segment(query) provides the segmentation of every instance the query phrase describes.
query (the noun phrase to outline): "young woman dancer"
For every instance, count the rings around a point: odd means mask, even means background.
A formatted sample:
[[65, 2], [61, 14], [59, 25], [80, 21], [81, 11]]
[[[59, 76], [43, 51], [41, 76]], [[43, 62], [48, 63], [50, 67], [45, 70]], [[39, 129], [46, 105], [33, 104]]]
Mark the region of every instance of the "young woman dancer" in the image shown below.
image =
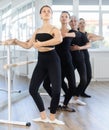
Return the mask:
[[[87, 73], [87, 82], [81, 95], [83, 97], [84, 97], [88, 98], [86, 97], [90, 98], [91, 96], [85, 93], [87, 92], [85, 92], [87, 88], [88, 87], [92, 77], [92, 72], [90, 60], [90, 56], [88, 50], [86, 49], [82, 52], [84, 52], [86, 67]], [[91, 33], [86, 32], [85, 28], [86, 26], [85, 20], [82, 18], [80, 18], [79, 21], [78, 28], [80, 32], [84, 33], [87, 37], [89, 41], [94, 42], [99, 40], [103, 40], [104, 38], [102, 36]]]
[[[61, 16], [60, 14], [61, 29], [61, 33], [63, 38], [63, 42], [60, 44], [56, 46], [56, 50], [59, 56], [61, 61], [61, 65], [62, 79], [62, 88], [65, 93], [65, 98], [63, 103], [62, 110], [71, 112], [75, 112], [75, 109], [69, 107], [68, 104], [71, 98], [75, 93], [76, 87], [76, 83], [74, 69], [72, 62], [72, 57], [70, 52], [70, 48], [71, 42], [73, 38], [74, 36], [75, 38], [75, 33], [72, 33], [68, 27], [70, 18], [70, 14], [66, 11], [62, 11]], [[65, 87], [65, 78], [67, 79], [68, 83], [67, 87]]]
[[[40, 112], [40, 118], [37, 118], [32, 121], [42, 122], [46, 122], [58, 124], [62, 125], [65, 123], [55, 118], [56, 114], [56, 111], [59, 103], [61, 86], [61, 69], [60, 60], [55, 50], [55, 45], [56, 45], [62, 42], [62, 37], [59, 29], [50, 24], [50, 22], [52, 15], [52, 10], [50, 6], [46, 5], [40, 9], [40, 14], [42, 21], [43, 19], [43, 24], [40, 28], [36, 30], [31, 39], [29, 42], [22, 42], [18, 40], [13, 41], [24, 48], [29, 48], [33, 46], [33, 47], [38, 49], [38, 62], [33, 72], [31, 80], [30, 85], [29, 91], [38, 108]], [[45, 110], [44, 104], [42, 99], [40, 95], [40, 93], [38, 93], [39, 88], [46, 75], [48, 75], [50, 79], [52, 86], [52, 97], [50, 105], [50, 112], [49, 119], [47, 116]]]
[[77, 96], [76, 95], [74, 99], [76, 100], [72, 100], [72, 103], [77, 104], [81, 104], [85, 105], [87, 103], [81, 102], [78, 101], [78, 97], [84, 93], [84, 90], [87, 84], [87, 69], [85, 59], [84, 51], [90, 47], [91, 46], [89, 41], [84, 33], [82, 33], [79, 31], [78, 30], [78, 21], [76, 17], [77, 16], [72, 16], [71, 18], [70, 25], [72, 29], [72, 32], [73, 30], [76, 34], [76, 37], [72, 40], [72, 44], [71, 49], [72, 58], [75, 69], [77, 69], [78, 72], [80, 77], [80, 81], [78, 85], [77, 90], [76, 92]]
[[[74, 68], [72, 62], [72, 57], [70, 52], [70, 48], [73, 37], [75, 37], [75, 33], [72, 32], [72, 30], [69, 30], [68, 25], [70, 18], [70, 16], [68, 12], [67, 11], [63, 11], [61, 14], [60, 18], [61, 26], [61, 33], [63, 37], [63, 42], [60, 44], [56, 46], [56, 50], [60, 58], [61, 62], [62, 78], [62, 89], [64, 90], [65, 94], [65, 98], [63, 103], [63, 107], [62, 105], [61, 110], [72, 112], [76, 111], [74, 109], [69, 107], [68, 105], [69, 101], [70, 100], [72, 96], [76, 95], [75, 90], [76, 92], [76, 84], [75, 79]], [[48, 78], [44, 81], [44, 85], [43, 83], [45, 89], [46, 89], [50, 96], [52, 96], [51, 94], [49, 78], [47, 77]], [[66, 78], [68, 82], [68, 85], [66, 84], [64, 80]], [[83, 102], [78, 99], [78, 103], [79, 102], [83, 104]], [[60, 109], [60, 106], [59, 107]]]

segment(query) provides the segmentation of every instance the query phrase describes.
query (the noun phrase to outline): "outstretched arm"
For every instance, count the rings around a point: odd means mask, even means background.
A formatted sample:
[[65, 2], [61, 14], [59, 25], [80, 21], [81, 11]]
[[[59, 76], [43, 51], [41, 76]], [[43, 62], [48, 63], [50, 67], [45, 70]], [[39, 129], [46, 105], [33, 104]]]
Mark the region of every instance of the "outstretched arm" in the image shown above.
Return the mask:
[[19, 40], [15, 39], [14, 43], [15, 41], [15, 45], [16, 44], [26, 49], [28, 49], [32, 47], [34, 42], [35, 42], [35, 36], [37, 32], [37, 29], [33, 34], [31, 39], [27, 40], [28, 41], [23, 42]]
[[28, 49], [32, 47], [33, 45], [32, 41], [31, 40], [24, 42], [23, 42], [19, 40], [15, 39], [14, 43], [15, 41], [15, 45], [16, 44], [26, 49]]
[[91, 33], [88, 33], [87, 36], [89, 40], [89, 41], [94, 42], [94, 41], [103, 40], [105, 38], [102, 36]]
[[33, 35], [32, 38], [24, 42], [17, 39], [9, 39], [4, 42], [4, 45], [9, 45], [13, 44], [14, 45], [18, 45], [26, 49], [28, 49], [32, 47], [33, 45], [34, 40], [35, 42], [35, 35], [37, 31], [38, 30], [36, 30]]

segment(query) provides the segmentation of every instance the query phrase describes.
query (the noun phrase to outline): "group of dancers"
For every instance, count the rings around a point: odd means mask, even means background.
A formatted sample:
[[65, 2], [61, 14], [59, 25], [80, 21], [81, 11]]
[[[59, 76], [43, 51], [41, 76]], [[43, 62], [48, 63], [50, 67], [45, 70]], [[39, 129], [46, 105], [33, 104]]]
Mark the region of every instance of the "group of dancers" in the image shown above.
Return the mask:
[[[87, 48], [91, 47], [91, 43], [89, 41], [88, 37], [88, 33], [84, 32], [81, 32], [80, 27], [78, 30], [78, 19], [74, 16], [70, 16], [69, 12], [65, 11], [62, 11], [60, 16], [61, 28], [62, 29], [59, 29], [50, 23], [53, 13], [53, 12], [50, 6], [46, 5], [45, 5], [41, 7], [40, 12], [40, 16], [43, 22], [42, 26], [35, 31], [30, 40], [23, 42], [17, 39], [13, 39], [7, 40], [6, 39], [5, 44], [15, 44], [27, 49], [33, 47], [38, 50], [38, 61], [31, 78], [29, 89], [29, 91], [34, 101], [38, 108], [40, 113], [40, 117], [35, 119], [33, 119], [33, 121], [46, 123], [47, 122], [55, 124], [63, 125], [65, 124], [63, 121], [56, 119], [56, 112], [59, 108], [63, 111], [73, 112], [77, 111], [73, 108], [69, 107], [69, 102], [74, 103], [72, 104], [86, 105], [86, 103], [80, 100], [78, 96], [88, 97], [92, 97], [89, 95], [85, 93], [86, 89], [88, 86], [91, 80], [92, 75], [89, 54]], [[39, 92], [38, 91], [40, 86], [43, 81], [43, 86], [50, 96], [51, 97], [50, 106], [50, 114], [48, 117], [46, 113], [44, 104]], [[61, 87], [62, 88], [65, 94], [63, 104], [60, 106], [59, 104], [61, 91]], [[78, 72], [80, 77], [80, 81], [78, 85], [76, 85], [75, 70], [76, 68]], [[68, 82], [66, 84], [65, 78], [66, 78]], [[68, 25], [70, 25], [70, 30], [68, 26]]]

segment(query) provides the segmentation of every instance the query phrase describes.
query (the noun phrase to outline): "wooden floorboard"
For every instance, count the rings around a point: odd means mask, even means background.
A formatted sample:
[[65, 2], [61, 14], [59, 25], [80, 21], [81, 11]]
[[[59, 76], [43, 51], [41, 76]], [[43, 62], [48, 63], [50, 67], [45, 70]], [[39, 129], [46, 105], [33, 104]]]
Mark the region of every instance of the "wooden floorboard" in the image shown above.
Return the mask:
[[[39, 113], [37, 108], [33, 100], [27, 91], [27, 96], [25, 96], [22, 98], [19, 97], [21, 96], [16, 97], [15, 95], [16, 101], [12, 103], [12, 121], [31, 122], [31, 126], [30, 127], [9, 125], [5, 124], [0, 124], [0, 130], [109, 130], [109, 100], [108, 102], [109, 96], [109, 82], [91, 82], [90, 86], [88, 87], [87, 92], [88, 93], [93, 97], [89, 98], [83, 98], [81, 97], [79, 98], [88, 104], [85, 106], [81, 106], [70, 104], [70, 106], [74, 107], [76, 110], [76, 112], [74, 113], [67, 112], [57, 111], [57, 118], [65, 122], [65, 125], [61, 126], [62, 125], [58, 125], [46, 123], [38, 123], [32, 122], [32, 119], [39, 117]], [[25, 77], [23, 77], [15, 76], [12, 88], [17, 89], [19, 89], [23, 91], [28, 90], [29, 80]], [[5, 106], [0, 108], [0, 119], [8, 120], [7, 119], [8, 112], [7, 109], [7, 105]], [[44, 101], [46, 110], [48, 115], [49, 115], [49, 112], [48, 107], [50, 102], [50, 98], [49, 96], [45, 96], [43, 95], [42, 97]], [[5, 92], [0, 91], [0, 102], [1, 104], [2, 100], [7, 99], [7, 93]], [[4, 88], [7, 89], [7, 84], [5, 87], [4, 80], [0, 78], [0, 88]], [[61, 97], [62, 99], [64, 98], [62, 97]]]

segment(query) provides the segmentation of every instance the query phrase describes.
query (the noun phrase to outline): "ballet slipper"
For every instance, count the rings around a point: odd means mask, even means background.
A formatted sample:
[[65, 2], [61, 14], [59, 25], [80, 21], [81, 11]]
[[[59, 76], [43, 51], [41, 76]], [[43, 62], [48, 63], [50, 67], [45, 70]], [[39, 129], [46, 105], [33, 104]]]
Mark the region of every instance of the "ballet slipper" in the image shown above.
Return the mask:
[[39, 117], [40, 118], [32, 119], [34, 122], [41, 122], [45, 123], [49, 122], [48, 118], [44, 119], [42, 119]]
[[57, 119], [53, 120], [50, 120], [49, 118], [49, 123], [51, 123], [59, 125], [64, 125], [65, 123], [64, 122]]

